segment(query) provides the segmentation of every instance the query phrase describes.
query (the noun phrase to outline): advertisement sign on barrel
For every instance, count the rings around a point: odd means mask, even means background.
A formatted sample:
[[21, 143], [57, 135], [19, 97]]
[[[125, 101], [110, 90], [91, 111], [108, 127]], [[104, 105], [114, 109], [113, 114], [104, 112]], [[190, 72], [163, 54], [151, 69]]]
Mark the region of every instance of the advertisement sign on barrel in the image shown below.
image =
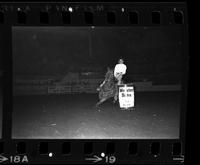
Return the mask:
[[119, 102], [120, 108], [127, 109], [134, 107], [134, 88], [133, 84], [121, 84], [123, 85], [119, 85]]

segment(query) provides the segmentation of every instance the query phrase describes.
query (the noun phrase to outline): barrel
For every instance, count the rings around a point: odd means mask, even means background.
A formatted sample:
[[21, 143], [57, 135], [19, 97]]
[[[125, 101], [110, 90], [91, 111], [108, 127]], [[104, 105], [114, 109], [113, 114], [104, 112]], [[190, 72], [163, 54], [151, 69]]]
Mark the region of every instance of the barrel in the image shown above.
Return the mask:
[[120, 108], [124, 109], [128, 109], [134, 107], [135, 98], [134, 93], [134, 87], [132, 83], [128, 83], [130, 84], [122, 84], [118, 85], [119, 89], [118, 87], [119, 93], [119, 102]]

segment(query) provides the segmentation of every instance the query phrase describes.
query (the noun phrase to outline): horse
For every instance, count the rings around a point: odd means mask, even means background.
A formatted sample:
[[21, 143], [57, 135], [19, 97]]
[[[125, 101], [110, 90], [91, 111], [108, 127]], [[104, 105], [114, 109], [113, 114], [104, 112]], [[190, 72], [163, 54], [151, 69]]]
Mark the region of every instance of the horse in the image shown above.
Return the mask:
[[100, 85], [101, 86], [96, 89], [99, 91], [99, 101], [96, 105], [96, 107], [99, 107], [99, 105], [106, 101], [108, 99], [112, 97], [114, 98], [113, 103], [115, 103], [117, 101], [118, 97], [118, 88], [114, 75], [114, 70], [109, 68], [107, 68], [107, 73], [106, 73], [104, 82]]

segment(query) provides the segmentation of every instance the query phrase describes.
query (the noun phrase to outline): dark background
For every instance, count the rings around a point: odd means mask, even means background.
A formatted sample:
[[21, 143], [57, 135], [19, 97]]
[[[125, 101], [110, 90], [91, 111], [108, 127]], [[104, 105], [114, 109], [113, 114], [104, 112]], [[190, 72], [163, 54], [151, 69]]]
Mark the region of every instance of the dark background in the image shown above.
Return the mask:
[[180, 83], [181, 77], [182, 37], [182, 32], [179, 28], [175, 29], [165, 28], [151, 28], [147, 27], [133, 28], [106, 28], [76, 27], [78, 28], [70, 27], [27, 27], [13, 27], [13, 47], [14, 75], [63, 75], [69, 72], [82, 72], [86, 71], [93, 72], [100, 72], [105, 73], [107, 66], [114, 67], [120, 57], [124, 58], [127, 68], [127, 76], [139, 74], [144, 75], [151, 75], [154, 79], [154, 81], [158, 81], [162, 79], [162, 83]]

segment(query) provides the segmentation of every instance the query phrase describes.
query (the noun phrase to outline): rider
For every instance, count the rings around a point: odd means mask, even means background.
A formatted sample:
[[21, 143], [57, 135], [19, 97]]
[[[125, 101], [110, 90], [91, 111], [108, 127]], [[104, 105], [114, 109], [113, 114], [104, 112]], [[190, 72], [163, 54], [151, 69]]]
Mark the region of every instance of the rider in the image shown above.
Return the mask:
[[124, 61], [121, 57], [118, 61], [118, 64], [115, 65], [114, 71], [114, 75], [118, 82], [117, 84], [120, 85], [122, 82], [122, 76], [127, 73], [126, 72], [127, 67], [124, 63]]

